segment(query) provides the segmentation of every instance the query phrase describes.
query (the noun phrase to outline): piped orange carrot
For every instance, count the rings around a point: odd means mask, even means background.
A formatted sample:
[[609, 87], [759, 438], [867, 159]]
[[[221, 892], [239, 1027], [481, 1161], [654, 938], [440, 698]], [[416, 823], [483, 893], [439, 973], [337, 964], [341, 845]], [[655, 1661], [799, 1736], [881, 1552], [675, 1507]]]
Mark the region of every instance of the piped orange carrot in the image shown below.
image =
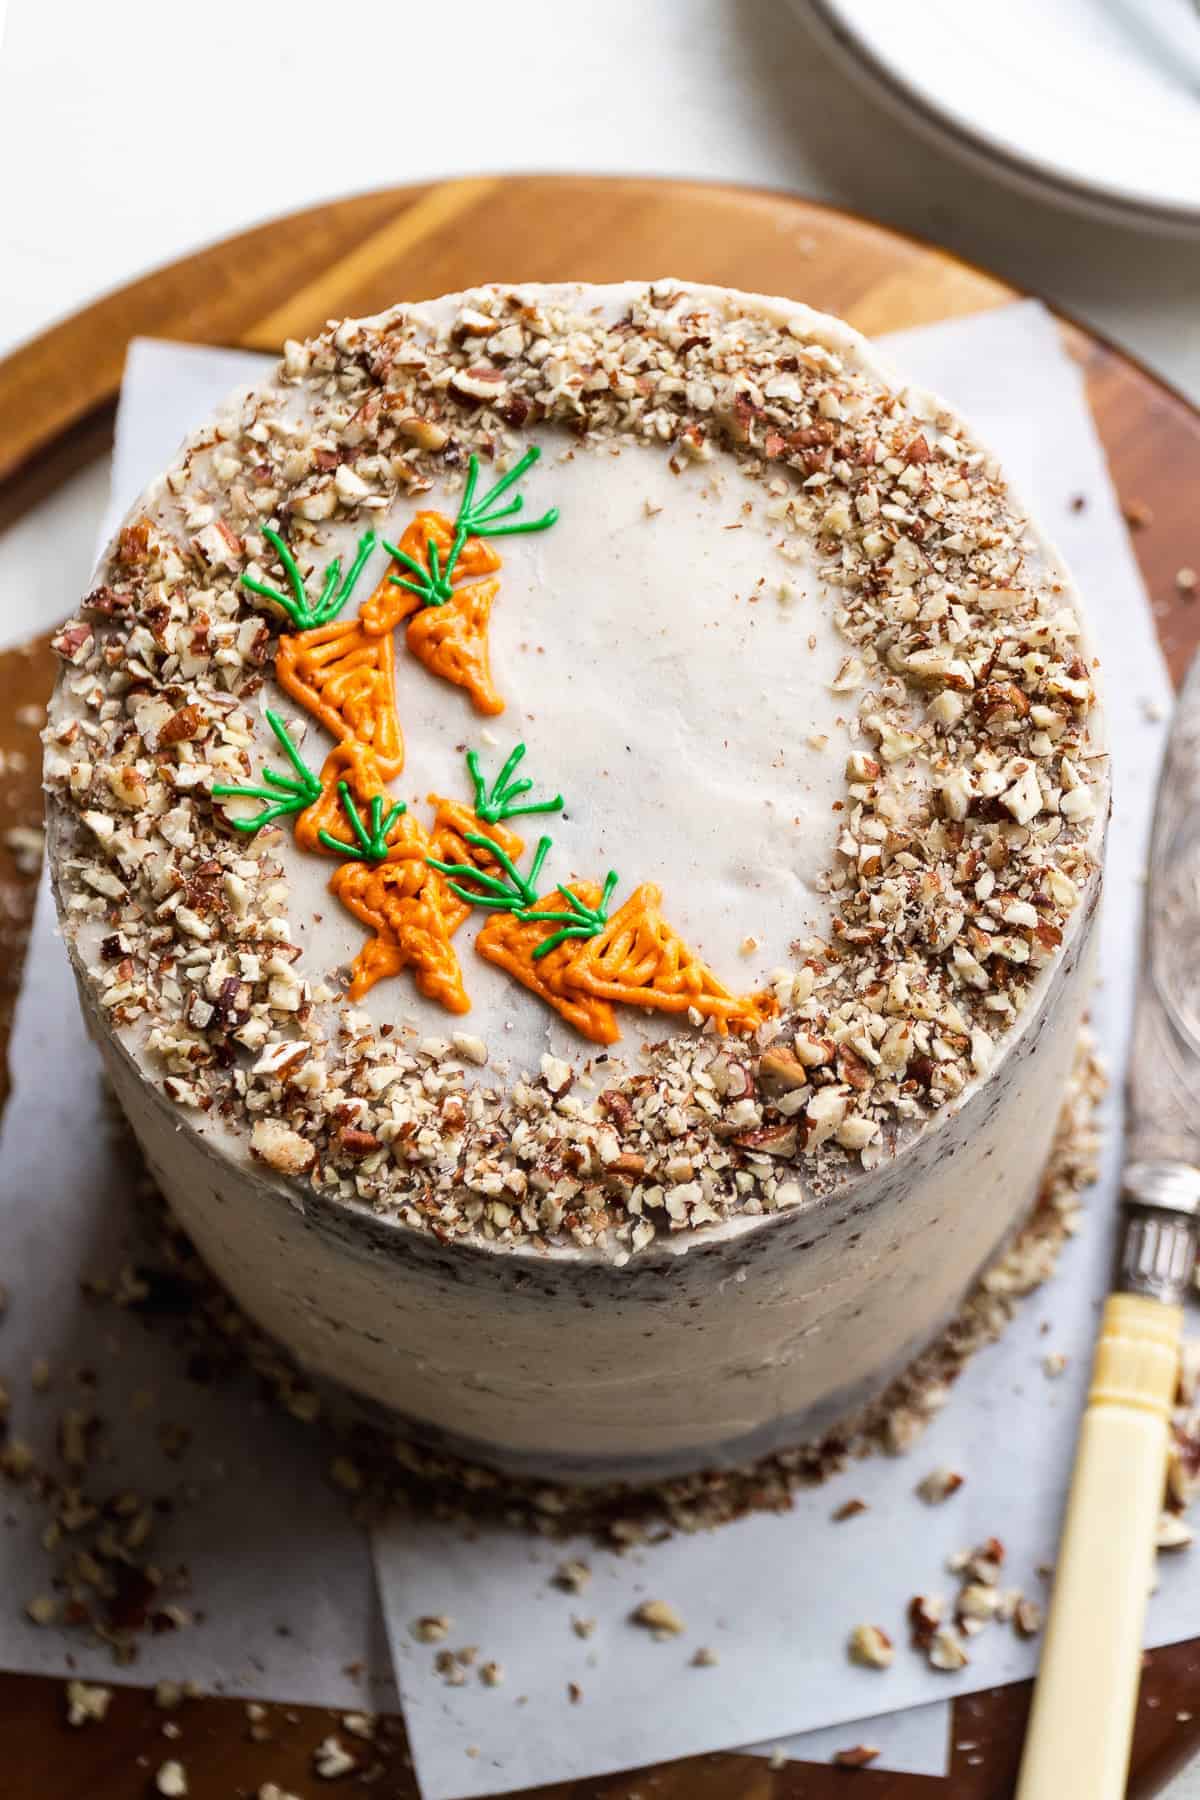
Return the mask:
[[[386, 545], [394, 559], [359, 612], [364, 628], [374, 635], [387, 633], [426, 604], [436, 604], [436, 600], [425, 600], [410, 579], [408, 586], [399, 571], [416, 567], [432, 578], [432, 563], [436, 554], [439, 569], [444, 569], [455, 539], [456, 524], [439, 511], [423, 510], [408, 524], [397, 546]], [[499, 554], [479, 538], [466, 539], [451, 571], [457, 580], [472, 580], [495, 573], [502, 566]]]
[[411, 970], [418, 990], [453, 1013], [464, 1014], [471, 1007], [450, 935], [466, 909], [453, 924], [441, 910], [440, 889], [422, 858], [411, 856], [373, 866], [358, 861], [341, 864], [329, 885], [340, 901], [375, 934], [353, 961], [349, 995], [359, 1001], [380, 978]]
[[331, 854], [320, 834], [338, 835], [344, 823], [344, 810], [338, 786], [345, 781], [357, 804], [366, 807], [375, 799], [387, 797], [386, 781], [375, 752], [368, 746], [349, 740], [335, 746], [326, 757], [320, 774], [321, 795], [297, 817], [294, 830], [297, 842], [310, 853]]
[[361, 609], [366, 630], [385, 634], [407, 617], [406, 647], [434, 674], [467, 691], [477, 711], [489, 716], [500, 713], [504, 705], [491, 677], [488, 638], [490, 615], [500, 584], [493, 578], [501, 559], [482, 539], [542, 531], [555, 523], [558, 510], [551, 508], [537, 520], [522, 519], [523, 497], [511, 491], [541, 454], [535, 445], [481, 497], [477, 497], [479, 461], [472, 453], [457, 516], [452, 524], [444, 514], [426, 510], [410, 523], [398, 545], [383, 541], [395, 564]]
[[[563, 903], [563, 892], [555, 891], [524, 912], [494, 911], [477, 935], [475, 949], [485, 959], [504, 970], [550, 1006], [585, 1037], [599, 1044], [610, 1044], [618, 1040], [620, 1033], [612, 1007], [606, 1000], [581, 992], [568, 983], [572, 966], [583, 946], [578, 939], [564, 939], [539, 956], [559, 929], [556, 920], [540, 918], [541, 913], [560, 913]], [[584, 906], [594, 908], [600, 903], [602, 890], [596, 883], [572, 883], [572, 891]]]
[[425, 606], [410, 619], [406, 633], [407, 648], [432, 673], [467, 692], [476, 711], [488, 717], [502, 713], [505, 705], [494, 684], [490, 666], [488, 632], [491, 609], [500, 587], [495, 577], [456, 588], [450, 600], [439, 606]]
[[390, 636], [371, 636], [356, 618], [280, 638], [276, 658], [276, 677], [280, 685], [341, 742], [352, 741], [371, 748], [386, 779], [399, 774], [404, 764], [403, 739], [396, 710], [393, 642]]
[[661, 890], [652, 883], [642, 883], [600, 931], [579, 945], [561, 979], [572, 993], [665, 1012], [685, 1013], [692, 1009], [715, 1022], [720, 1032], [750, 1033], [778, 1010], [778, 1002], [767, 992], [738, 998], [729, 991], [661, 915]]

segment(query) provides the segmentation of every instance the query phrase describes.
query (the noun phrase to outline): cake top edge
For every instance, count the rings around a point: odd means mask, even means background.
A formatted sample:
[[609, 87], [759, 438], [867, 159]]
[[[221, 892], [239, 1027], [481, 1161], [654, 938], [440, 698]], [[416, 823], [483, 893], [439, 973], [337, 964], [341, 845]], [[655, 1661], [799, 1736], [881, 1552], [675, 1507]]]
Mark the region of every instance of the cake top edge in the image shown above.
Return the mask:
[[[824, 1188], [880, 1170], [937, 1116], [966, 1103], [1036, 1013], [1095, 887], [1108, 791], [1093, 659], [1071, 579], [988, 453], [950, 407], [895, 375], [864, 337], [840, 321], [788, 300], [664, 280], [613, 284], [495, 284], [329, 326], [306, 343], [290, 342], [272, 379], [235, 396], [134, 506], [56, 645], [63, 665], [46, 737], [46, 774], [63, 926], [99, 1011], [152, 1083], [221, 1151], [447, 1239], [634, 1257], [662, 1240], [804, 1205]], [[547, 765], [532, 790], [508, 740], [470, 765], [475, 782], [427, 827], [392, 791], [378, 692], [360, 718], [302, 701], [347, 751], [369, 749], [381, 781], [346, 759], [325, 783], [272, 699], [315, 635], [340, 628], [337, 598], [385, 674], [396, 625], [435, 621], [499, 575], [532, 604], [582, 530], [551, 501], [586, 482], [607, 493], [609, 451], [670, 466], [672, 490], [712, 509], [736, 488], [783, 607], [793, 568], [810, 581], [808, 635], [839, 646], [831, 689], [848, 738], [817, 879], [823, 924], [796, 937], [757, 995], [737, 997], [668, 916], [674, 903], [705, 944], [718, 925], [660, 882], [681, 860], [608, 884], [602, 864], [538, 879], [504, 834], [507, 820], [531, 811], [539, 852], [559, 775]], [[333, 891], [452, 1014], [465, 993], [448, 915], [481, 908], [501, 965], [557, 1014], [550, 1048], [521, 1067], [452, 1016], [443, 1034], [381, 1024], [320, 960], [318, 934], [292, 916], [309, 876], [287, 832], [321, 802], [318, 852], [341, 856]], [[379, 875], [436, 921], [437, 954], [417, 963], [383, 900]], [[681, 1026], [638, 1047], [609, 1051], [612, 1009]], [[350, 580], [367, 539], [391, 569], [364, 603]], [[231, 797], [250, 792], [275, 816], [251, 834]], [[291, 767], [259, 774], [271, 733]], [[635, 978], [629, 934], [654, 952]], [[437, 518], [421, 528], [405, 552], [399, 525]], [[530, 507], [509, 514], [524, 478]]]

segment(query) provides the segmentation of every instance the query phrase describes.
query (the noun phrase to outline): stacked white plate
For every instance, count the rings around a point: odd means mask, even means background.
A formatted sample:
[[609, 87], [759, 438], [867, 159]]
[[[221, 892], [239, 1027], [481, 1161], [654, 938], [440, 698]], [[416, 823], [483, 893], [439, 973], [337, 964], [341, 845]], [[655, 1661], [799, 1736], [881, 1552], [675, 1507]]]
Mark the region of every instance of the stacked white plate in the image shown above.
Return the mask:
[[1200, 235], [1200, 4], [1195, 0], [916, 0], [801, 0], [807, 19], [876, 93], [943, 146], [1021, 188], [1109, 219], [1171, 231]]

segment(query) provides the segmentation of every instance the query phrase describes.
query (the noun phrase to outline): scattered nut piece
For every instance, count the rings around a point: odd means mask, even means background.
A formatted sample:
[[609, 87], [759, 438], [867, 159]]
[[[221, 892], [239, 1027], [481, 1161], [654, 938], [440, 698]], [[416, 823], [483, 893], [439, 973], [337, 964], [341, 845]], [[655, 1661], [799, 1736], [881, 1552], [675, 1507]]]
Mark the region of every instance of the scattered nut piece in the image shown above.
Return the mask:
[[568, 1592], [581, 1593], [591, 1580], [592, 1572], [588, 1563], [575, 1559], [568, 1559], [559, 1565], [552, 1578], [553, 1584]]
[[112, 1690], [103, 1686], [89, 1684], [79, 1680], [72, 1680], [67, 1683], [66, 1696], [68, 1711], [68, 1723], [72, 1726], [79, 1727], [92, 1722], [100, 1723], [105, 1719], [112, 1697]]
[[325, 1780], [336, 1780], [356, 1769], [357, 1764], [336, 1736], [332, 1735], [323, 1740], [313, 1754], [313, 1768], [318, 1777]]
[[675, 1608], [668, 1602], [661, 1600], [648, 1600], [640, 1604], [631, 1615], [632, 1622], [651, 1630], [660, 1641], [682, 1634], [685, 1630], [684, 1621]]
[[944, 1625], [936, 1628], [927, 1653], [927, 1659], [931, 1667], [943, 1672], [955, 1672], [968, 1665], [969, 1657], [958, 1633], [952, 1626]]
[[944, 1467], [939, 1467], [927, 1474], [917, 1485], [916, 1492], [927, 1504], [940, 1504], [960, 1489], [965, 1480], [961, 1474]]
[[447, 1636], [453, 1624], [452, 1618], [447, 1615], [424, 1615], [413, 1621], [410, 1625], [411, 1634], [419, 1641], [429, 1643], [441, 1641]]
[[880, 1748], [861, 1744], [835, 1752], [832, 1761], [835, 1766], [850, 1768], [867, 1767], [877, 1759], [880, 1754]]
[[1173, 1551], [1189, 1547], [1193, 1541], [1194, 1535], [1192, 1528], [1176, 1513], [1170, 1511], [1161, 1513], [1156, 1532], [1156, 1548], [1160, 1550]]
[[1022, 1598], [1017, 1604], [1013, 1614], [1013, 1625], [1018, 1634], [1024, 1638], [1032, 1638], [1040, 1632], [1043, 1621], [1042, 1608], [1033, 1600]]
[[859, 1624], [851, 1634], [848, 1644], [848, 1653], [852, 1661], [862, 1666], [877, 1669], [885, 1669], [891, 1666], [894, 1659], [894, 1647], [891, 1639], [880, 1627], [868, 1624]]

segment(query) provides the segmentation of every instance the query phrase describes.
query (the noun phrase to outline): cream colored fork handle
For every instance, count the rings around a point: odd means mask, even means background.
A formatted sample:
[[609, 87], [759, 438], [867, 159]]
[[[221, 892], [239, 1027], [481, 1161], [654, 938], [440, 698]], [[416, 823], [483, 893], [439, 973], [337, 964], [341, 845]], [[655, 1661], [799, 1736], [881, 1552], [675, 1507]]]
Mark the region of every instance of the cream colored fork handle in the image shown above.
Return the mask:
[[1124, 1795], [1142, 1655], [1142, 1635], [1153, 1562], [1156, 1526], [1163, 1499], [1169, 1417], [1177, 1381], [1182, 1310], [1140, 1296], [1112, 1295], [1106, 1303], [1055, 1572], [1053, 1595], [1018, 1783], [1017, 1800], [1118, 1800]]

